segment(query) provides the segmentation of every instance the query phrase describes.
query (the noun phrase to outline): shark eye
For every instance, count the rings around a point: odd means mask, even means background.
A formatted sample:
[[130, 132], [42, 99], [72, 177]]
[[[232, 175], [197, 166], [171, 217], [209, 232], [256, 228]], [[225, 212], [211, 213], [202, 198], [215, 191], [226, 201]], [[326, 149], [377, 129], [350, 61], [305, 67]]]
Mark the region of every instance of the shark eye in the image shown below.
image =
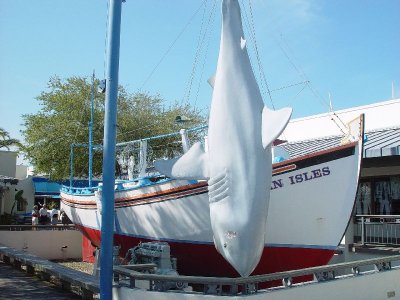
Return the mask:
[[225, 249], [227, 247], [227, 243], [224, 243], [223, 246]]

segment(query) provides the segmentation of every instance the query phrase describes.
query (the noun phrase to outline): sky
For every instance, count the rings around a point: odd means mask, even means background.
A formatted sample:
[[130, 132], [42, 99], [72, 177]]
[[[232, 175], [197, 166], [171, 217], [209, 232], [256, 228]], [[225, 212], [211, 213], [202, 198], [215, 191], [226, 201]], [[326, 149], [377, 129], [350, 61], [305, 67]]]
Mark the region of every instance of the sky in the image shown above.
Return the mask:
[[[245, 32], [252, 64], [267, 106], [277, 108], [293, 106], [293, 118], [301, 117], [329, 111], [329, 96], [335, 110], [392, 99], [392, 82], [394, 82], [395, 98], [400, 98], [400, 0], [285, 0], [240, 0]], [[105, 79], [105, 52], [108, 0], [0, 0], [0, 127], [8, 131], [13, 138], [23, 139], [21, 133], [24, 114], [36, 114], [41, 108], [36, 97], [46, 90], [49, 79], [54, 75], [63, 79], [73, 76], [90, 77], [94, 69], [98, 78]], [[206, 113], [210, 106], [212, 91], [206, 80], [214, 74], [217, 62], [221, 22], [221, 0], [127, 0], [123, 4], [121, 35], [119, 82], [131, 93], [139, 91], [161, 96], [168, 105], [176, 101], [188, 101]]]

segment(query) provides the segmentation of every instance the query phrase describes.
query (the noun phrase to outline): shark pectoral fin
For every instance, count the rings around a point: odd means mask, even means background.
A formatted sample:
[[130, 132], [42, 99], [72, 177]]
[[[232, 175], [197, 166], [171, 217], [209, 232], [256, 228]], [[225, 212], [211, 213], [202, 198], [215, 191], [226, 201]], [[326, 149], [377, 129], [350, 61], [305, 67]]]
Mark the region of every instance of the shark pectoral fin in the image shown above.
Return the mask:
[[244, 50], [246, 46], [246, 38], [245, 40], [242, 36], [241, 39], [241, 49]]
[[265, 148], [273, 142], [282, 133], [289, 121], [292, 113], [292, 108], [285, 108], [275, 111], [271, 110], [266, 107], [264, 107], [262, 114], [262, 139], [263, 147]]
[[205, 179], [205, 180], [209, 178], [208, 171], [208, 162], [207, 155], [204, 151], [200, 142], [197, 142], [181, 157], [169, 160], [159, 160], [154, 162], [154, 166], [160, 173], [164, 174], [169, 177], [179, 179], [190, 179], [188, 180], [197, 179]]
[[216, 75], [214, 73], [214, 75], [210, 77], [207, 81], [211, 87], [212, 88], [214, 88]]

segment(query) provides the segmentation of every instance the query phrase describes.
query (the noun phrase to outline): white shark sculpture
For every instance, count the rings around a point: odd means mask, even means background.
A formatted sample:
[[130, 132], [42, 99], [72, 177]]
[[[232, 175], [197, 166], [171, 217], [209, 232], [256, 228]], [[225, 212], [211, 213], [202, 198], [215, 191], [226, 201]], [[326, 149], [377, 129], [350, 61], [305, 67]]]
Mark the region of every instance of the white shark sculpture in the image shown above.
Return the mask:
[[243, 32], [239, 4], [237, 0], [223, 0], [222, 5], [223, 22], [219, 56], [216, 74], [213, 80], [214, 88], [209, 121], [208, 140], [208, 152], [204, 152], [200, 143], [194, 144], [191, 149], [180, 158], [168, 161], [160, 160], [155, 163], [156, 168], [162, 173], [173, 178], [198, 179], [208, 179], [209, 190], [210, 214], [215, 246], [227, 261], [244, 277], [249, 276], [260, 260], [265, 242], [266, 221], [272, 172], [271, 143], [279, 136], [286, 126], [291, 116], [291, 109], [287, 108], [277, 111], [272, 111], [265, 107], [250, 64]]

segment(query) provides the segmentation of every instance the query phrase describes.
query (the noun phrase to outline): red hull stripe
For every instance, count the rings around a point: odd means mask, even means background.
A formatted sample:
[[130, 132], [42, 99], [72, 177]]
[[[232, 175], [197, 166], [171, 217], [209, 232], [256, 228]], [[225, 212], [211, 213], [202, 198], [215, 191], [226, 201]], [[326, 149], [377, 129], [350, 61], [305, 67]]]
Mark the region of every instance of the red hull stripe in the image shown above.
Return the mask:
[[[183, 275], [212, 276], [216, 276], [235, 277], [239, 275], [236, 272], [224, 259], [217, 251], [213, 244], [193, 244], [178, 242], [169, 242], [171, 249], [171, 256], [178, 258], [178, 272]], [[282, 247], [275, 247], [265, 246], [260, 262], [252, 275], [279, 272], [316, 266], [327, 264], [334, 254], [334, 249], [299, 248], [280, 246]], [[154, 241], [156, 239], [147, 239], [115, 234], [114, 237], [114, 244], [120, 246], [120, 256], [124, 256], [127, 250], [142, 242]], [[76, 225], [81, 231], [95, 246], [99, 246], [101, 239], [99, 230], [92, 229]]]
[[297, 168], [296, 164], [292, 164], [285, 166], [281, 167], [277, 167], [272, 170], [272, 174], [275, 175], [285, 172], [291, 171], [296, 169]]

